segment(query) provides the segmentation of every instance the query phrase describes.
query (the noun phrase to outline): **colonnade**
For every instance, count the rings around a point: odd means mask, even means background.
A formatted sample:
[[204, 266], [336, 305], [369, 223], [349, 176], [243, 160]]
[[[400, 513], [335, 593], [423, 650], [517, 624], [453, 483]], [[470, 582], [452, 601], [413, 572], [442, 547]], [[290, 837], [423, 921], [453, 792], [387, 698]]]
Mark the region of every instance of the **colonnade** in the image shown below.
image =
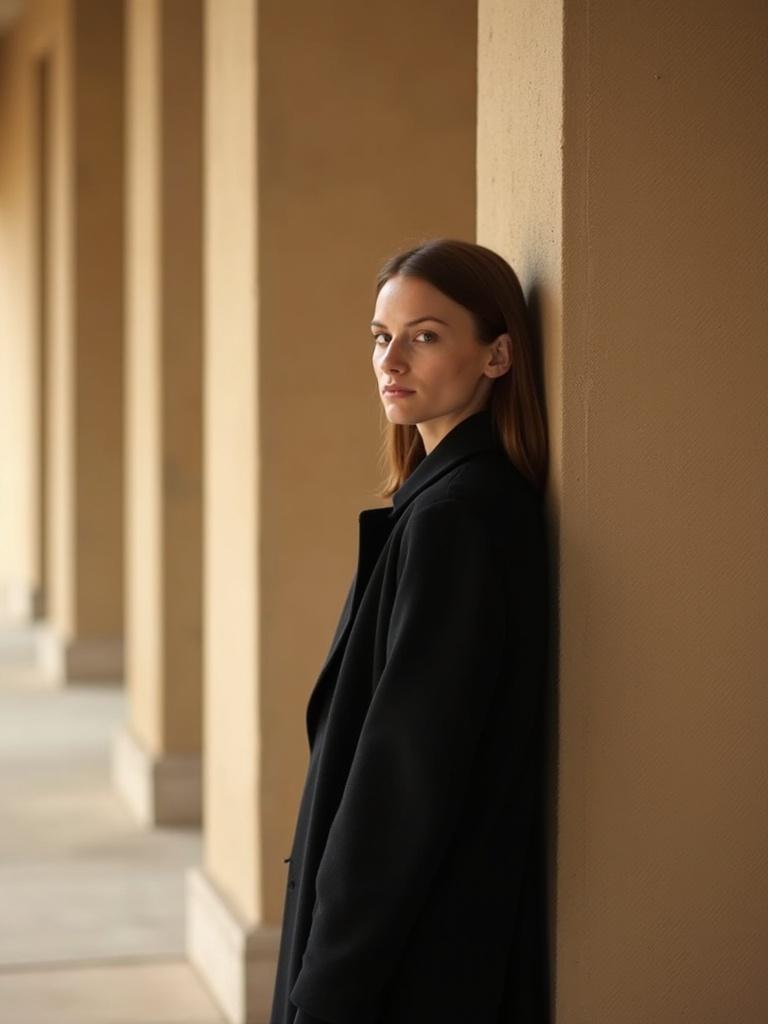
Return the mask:
[[378, 503], [380, 411], [367, 334], [377, 266], [395, 250], [433, 235], [475, 239], [502, 253], [519, 273], [543, 351], [552, 456], [547, 500], [552, 527], [555, 676], [551, 880], [557, 1019], [573, 1024], [762, 1021], [768, 993], [761, 971], [768, 921], [754, 910], [766, 901], [763, 768], [768, 567], [765, 554], [768, 290], [764, 47], [768, 20], [764, 4], [595, 4], [585, 0], [395, 0], [384, 7], [345, 0], [27, 0], [0, 33], [0, 608], [4, 623], [35, 628], [41, 669], [52, 684], [124, 684], [127, 712], [111, 751], [114, 788], [143, 826], [198, 825], [204, 830], [204, 862], [188, 876], [188, 953], [232, 1022], [262, 1021], [269, 1006], [291, 832], [307, 759], [303, 712], [354, 565], [357, 511]]
[[18, 516], [26, 552], [15, 569], [17, 618], [38, 617], [41, 664], [53, 683], [125, 681], [128, 712], [111, 751], [114, 787], [143, 826], [200, 825], [204, 833], [204, 864], [189, 875], [188, 952], [232, 1020], [263, 1020], [271, 995], [288, 851], [307, 755], [304, 708], [354, 566], [357, 511], [377, 503], [380, 403], [371, 369], [369, 330], [376, 268], [395, 248], [438, 234], [473, 237], [475, 208], [476, 11], [471, 4], [397, 3], [382, 13], [351, 2], [334, 4], [182, 0], [41, 0], [27, 5], [8, 59], [24, 70], [45, 68], [25, 116], [38, 128], [25, 141], [40, 183], [29, 199], [44, 230], [46, 278], [29, 281], [31, 308], [47, 308], [51, 337], [42, 342], [33, 316], [28, 327], [34, 370], [28, 415], [45, 408], [50, 427], [39, 443], [42, 485], [27, 498], [41, 521]]

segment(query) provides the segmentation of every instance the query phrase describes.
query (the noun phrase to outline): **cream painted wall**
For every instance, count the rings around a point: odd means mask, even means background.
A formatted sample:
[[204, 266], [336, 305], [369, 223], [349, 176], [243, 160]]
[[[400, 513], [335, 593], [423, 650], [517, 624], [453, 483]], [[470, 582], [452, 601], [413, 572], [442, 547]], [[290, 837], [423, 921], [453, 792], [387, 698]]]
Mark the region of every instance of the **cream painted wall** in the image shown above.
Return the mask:
[[[575, 1024], [676, 1024], [680, 1022], [760, 1024], [768, 1015], [768, 989], [762, 964], [768, 943], [765, 788], [768, 549], [764, 541], [768, 496], [768, 403], [768, 205], [765, 201], [768, 8], [752, 2], [643, 5], [565, 0], [564, 6], [480, 0], [479, 240], [497, 244], [541, 295], [555, 451], [551, 502], [559, 525], [560, 595], [557, 929], [557, 1020]], [[562, 174], [556, 146], [562, 132]]]

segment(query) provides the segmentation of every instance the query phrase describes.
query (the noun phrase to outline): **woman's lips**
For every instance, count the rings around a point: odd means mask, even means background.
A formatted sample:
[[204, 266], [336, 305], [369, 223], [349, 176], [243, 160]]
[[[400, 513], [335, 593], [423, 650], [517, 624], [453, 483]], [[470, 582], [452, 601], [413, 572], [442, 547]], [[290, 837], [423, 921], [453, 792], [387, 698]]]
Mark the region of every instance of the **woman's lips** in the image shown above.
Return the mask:
[[397, 389], [393, 390], [386, 390], [383, 392], [386, 397], [398, 398], [399, 397], [406, 397], [416, 392], [406, 389]]

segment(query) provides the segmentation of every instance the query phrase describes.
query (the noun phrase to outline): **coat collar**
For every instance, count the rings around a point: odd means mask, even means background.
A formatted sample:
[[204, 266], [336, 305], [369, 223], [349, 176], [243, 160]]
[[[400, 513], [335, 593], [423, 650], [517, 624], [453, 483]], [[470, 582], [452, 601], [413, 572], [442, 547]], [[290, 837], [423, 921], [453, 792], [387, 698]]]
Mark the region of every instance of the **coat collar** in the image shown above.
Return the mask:
[[483, 409], [465, 418], [455, 425], [421, 461], [392, 497], [393, 507], [391, 514], [397, 516], [415, 496], [454, 466], [479, 452], [503, 448], [502, 443], [498, 435], [489, 409]]

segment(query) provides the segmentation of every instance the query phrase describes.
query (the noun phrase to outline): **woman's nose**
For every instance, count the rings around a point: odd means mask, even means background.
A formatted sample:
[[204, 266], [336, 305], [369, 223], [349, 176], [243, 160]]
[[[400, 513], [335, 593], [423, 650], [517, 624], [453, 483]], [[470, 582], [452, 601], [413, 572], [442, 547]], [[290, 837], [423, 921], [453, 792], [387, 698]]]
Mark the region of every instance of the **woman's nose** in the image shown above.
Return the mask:
[[404, 365], [402, 346], [398, 343], [397, 339], [393, 338], [386, 347], [381, 357], [380, 364], [384, 370], [391, 368], [400, 367]]

